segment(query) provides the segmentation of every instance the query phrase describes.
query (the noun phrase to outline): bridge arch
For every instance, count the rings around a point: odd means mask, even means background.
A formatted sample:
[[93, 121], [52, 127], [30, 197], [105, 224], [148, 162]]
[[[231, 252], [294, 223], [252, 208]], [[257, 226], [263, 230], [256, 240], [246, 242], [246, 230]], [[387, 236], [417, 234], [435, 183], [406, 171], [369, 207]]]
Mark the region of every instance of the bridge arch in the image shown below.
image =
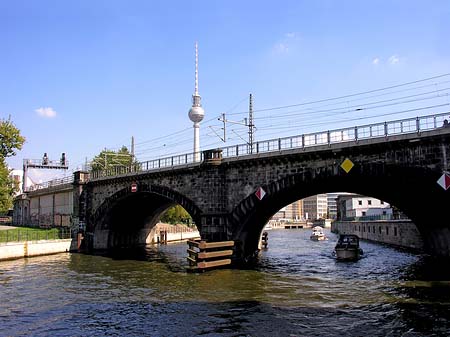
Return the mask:
[[264, 226], [273, 215], [280, 209], [295, 201], [317, 194], [335, 192], [349, 192], [374, 197], [394, 205], [404, 212], [416, 225], [422, 236], [427, 250], [438, 255], [450, 255], [450, 248], [448, 222], [444, 217], [445, 205], [449, 205], [450, 197], [436, 182], [443, 171], [423, 167], [389, 164], [380, 162], [358, 163], [349, 173], [345, 173], [337, 164], [325, 167], [306, 170], [300, 173], [290, 175], [269, 184], [261, 186], [267, 193], [263, 199], [259, 200], [253, 193], [240, 202], [233, 210], [230, 217], [233, 229], [233, 238], [240, 243], [244, 257], [251, 257], [257, 251], [260, 235]]
[[95, 249], [102, 249], [113, 248], [123, 246], [131, 246], [145, 244], [151, 230], [156, 224], [162, 214], [171, 206], [179, 204], [190, 214], [194, 221], [199, 227], [201, 210], [195, 204], [192, 200], [180, 193], [164, 186], [142, 183], [137, 183], [137, 192], [132, 192], [130, 186], [121, 189], [105, 199], [99, 207], [92, 214], [89, 221], [90, 226], [89, 231], [93, 233], [94, 240], [93, 245]]

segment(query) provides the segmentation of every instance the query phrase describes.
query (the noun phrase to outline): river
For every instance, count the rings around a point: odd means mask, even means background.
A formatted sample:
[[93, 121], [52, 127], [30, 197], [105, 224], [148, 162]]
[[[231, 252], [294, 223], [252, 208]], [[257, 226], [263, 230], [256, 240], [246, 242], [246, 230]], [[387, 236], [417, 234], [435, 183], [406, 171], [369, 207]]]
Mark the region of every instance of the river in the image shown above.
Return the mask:
[[268, 250], [262, 251], [257, 266], [246, 270], [216, 270], [201, 274], [186, 273], [186, 243], [127, 251], [120, 256], [64, 254], [0, 262], [0, 336], [450, 336], [450, 265], [446, 262], [363, 241], [364, 257], [356, 262], [338, 262], [331, 255], [337, 237], [326, 231], [331, 240], [319, 242], [309, 240], [310, 230], [270, 230]]

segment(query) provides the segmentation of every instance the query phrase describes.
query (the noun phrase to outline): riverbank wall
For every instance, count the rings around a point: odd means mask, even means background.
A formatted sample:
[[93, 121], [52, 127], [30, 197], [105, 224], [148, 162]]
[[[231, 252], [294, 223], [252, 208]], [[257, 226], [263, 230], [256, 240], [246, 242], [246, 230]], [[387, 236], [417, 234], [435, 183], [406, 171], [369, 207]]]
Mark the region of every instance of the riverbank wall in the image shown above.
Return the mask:
[[77, 251], [77, 239], [59, 239], [57, 240], [45, 240], [33, 241], [15, 242], [11, 242], [0, 244], [0, 261], [5, 260], [17, 259], [21, 258], [28, 257], [53, 254], [66, 252]]
[[423, 250], [423, 241], [417, 227], [409, 220], [376, 220], [374, 221], [336, 221], [332, 223], [331, 232], [338, 234], [356, 234], [359, 238], [367, 240], [386, 244], [398, 247], [419, 251]]
[[162, 223], [158, 223], [151, 231], [147, 238], [146, 242], [149, 244], [153, 244], [175, 242], [185, 241], [191, 239], [200, 239], [200, 234], [198, 230], [182, 225], [173, 225]]

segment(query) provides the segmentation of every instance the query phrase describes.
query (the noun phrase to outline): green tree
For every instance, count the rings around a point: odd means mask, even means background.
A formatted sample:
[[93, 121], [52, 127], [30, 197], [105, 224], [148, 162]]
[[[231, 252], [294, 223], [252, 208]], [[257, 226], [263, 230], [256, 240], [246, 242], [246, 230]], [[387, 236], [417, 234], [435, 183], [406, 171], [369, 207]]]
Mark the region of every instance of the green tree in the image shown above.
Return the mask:
[[3, 214], [13, 207], [13, 193], [17, 190], [17, 186], [15, 186], [13, 179], [9, 175], [10, 171], [8, 168], [4, 159], [0, 157], [0, 214]]
[[20, 150], [25, 142], [25, 138], [20, 135], [20, 130], [15, 127], [10, 118], [8, 120], [2, 119], [0, 121], [0, 157], [4, 158], [16, 155], [15, 149]]
[[163, 215], [160, 220], [162, 222], [172, 224], [179, 224], [183, 223], [187, 224], [192, 223], [192, 219], [188, 212], [181, 206], [179, 205], [175, 205], [168, 209]]
[[16, 155], [16, 150], [20, 150], [25, 142], [25, 138], [21, 136], [20, 131], [12, 122], [9, 117], [9, 120], [1, 119], [0, 122], [0, 213], [4, 213], [11, 209], [13, 204], [13, 193], [18, 189], [9, 175], [10, 171], [4, 158]]
[[100, 154], [95, 157], [94, 158], [91, 163], [91, 170], [96, 171], [107, 170], [117, 168], [128, 168], [137, 163], [136, 162], [126, 146], [122, 146], [122, 147], [119, 151], [105, 150], [101, 151]]

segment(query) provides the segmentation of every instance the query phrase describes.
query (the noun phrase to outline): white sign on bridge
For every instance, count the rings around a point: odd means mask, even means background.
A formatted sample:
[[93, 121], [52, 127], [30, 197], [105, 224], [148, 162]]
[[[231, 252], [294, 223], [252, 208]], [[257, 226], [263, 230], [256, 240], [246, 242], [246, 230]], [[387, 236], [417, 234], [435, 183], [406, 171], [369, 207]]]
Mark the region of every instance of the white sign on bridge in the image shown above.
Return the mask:
[[256, 197], [260, 200], [262, 200], [266, 194], [266, 193], [262, 187], [259, 187], [256, 191], [255, 193]]
[[447, 190], [450, 186], [450, 175], [449, 173], [445, 173], [438, 179], [437, 183], [444, 189]]

